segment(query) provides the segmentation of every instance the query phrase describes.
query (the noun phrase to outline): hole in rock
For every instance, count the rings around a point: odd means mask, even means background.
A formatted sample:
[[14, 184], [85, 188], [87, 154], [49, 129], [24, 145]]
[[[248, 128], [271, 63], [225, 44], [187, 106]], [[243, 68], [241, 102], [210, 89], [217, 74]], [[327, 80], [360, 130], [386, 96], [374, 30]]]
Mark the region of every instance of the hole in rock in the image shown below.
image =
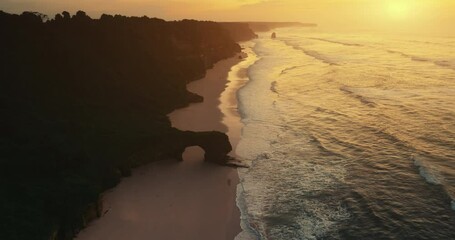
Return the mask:
[[190, 146], [192, 147], [187, 147], [183, 153], [182, 156], [183, 161], [196, 161], [200, 162], [204, 161], [204, 158], [205, 152], [201, 147], [197, 146]]

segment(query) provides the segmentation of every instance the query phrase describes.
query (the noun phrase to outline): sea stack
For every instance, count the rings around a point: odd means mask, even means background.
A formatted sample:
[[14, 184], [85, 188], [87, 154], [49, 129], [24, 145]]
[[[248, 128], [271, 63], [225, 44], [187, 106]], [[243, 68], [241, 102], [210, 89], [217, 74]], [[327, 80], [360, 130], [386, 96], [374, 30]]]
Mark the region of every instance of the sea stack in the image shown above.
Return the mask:
[[272, 39], [275, 39], [276, 37], [276, 33], [274, 31], [271, 36]]

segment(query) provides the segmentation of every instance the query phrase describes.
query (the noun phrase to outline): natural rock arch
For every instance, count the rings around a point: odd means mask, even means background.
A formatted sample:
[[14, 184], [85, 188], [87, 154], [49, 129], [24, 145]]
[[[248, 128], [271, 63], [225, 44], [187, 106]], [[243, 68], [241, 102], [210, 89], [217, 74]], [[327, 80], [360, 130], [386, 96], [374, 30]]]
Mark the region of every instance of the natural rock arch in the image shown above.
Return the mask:
[[204, 160], [210, 162], [221, 164], [226, 164], [229, 158], [228, 153], [233, 149], [230, 143], [227, 135], [223, 133], [214, 131], [208, 132], [198, 132], [184, 131], [177, 134], [180, 136], [176, 136], [172, 139], [176, 140], [173, 144], [175, 148], [173, 149], [172, 154], [175, 158], [182, 161], [183, 160], [182, 155], [187, 147], [198, 146], [204, 150]]

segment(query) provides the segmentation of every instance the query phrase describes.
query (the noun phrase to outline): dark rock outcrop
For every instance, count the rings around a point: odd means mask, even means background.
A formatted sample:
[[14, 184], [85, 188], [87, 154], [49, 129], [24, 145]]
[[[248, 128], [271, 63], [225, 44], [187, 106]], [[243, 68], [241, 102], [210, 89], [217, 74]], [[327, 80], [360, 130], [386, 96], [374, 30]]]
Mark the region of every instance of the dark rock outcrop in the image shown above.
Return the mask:
[[[191, 102], [202, 101], [201, 97], [187, 91], [186, 84], [205, 75], [206, 70], [219, 60], [233, 56], [240, 51], [240, 47], [220, 24], [213, 22], [202, 22], [190, 20], [167, 22], [157, 18], [102, 15], [101, 19], [92, 19], [81, 11], [71, 17], [67, 11], [57, 15], [52, 21], [40, 13], [26, 12], [20, 15], [8, 14], [0, 11], [0, 27], [2, 36], [0, 40], [0, 125], [2, 129], [0, 142], [0, 239], [72, 239], [78, 230], [100, 214], [99, 196], [104, 191], [116, 185], [122, 177], [130, 174], [131, 168], [151, 161], [172, 157], [181, 158], [182, 149], [188, 146], [197, 145], [206, 149], [206, 161], [223, 163], [231, 148], [226, 136], [221, 133], [199, 133], [183, 132], [173, 128], [165, 115], [175, 109], [186, 106]], [[142, 158], [135, 153], [148, 150], [149, 155]]]
[[186, 131], [177, 133], [171, 138], [172, 144], [177, 148], [170, 153], [175, 154], [174, 157], [179, 160], [182, 160], [182, 155], [185, 149], [192, 146], [198, 146], [202, 148], [205, 152], [205, 161], [220, 164], [226, 164], [229, 159], [227, 155], [232, 149], [232, 147], [230, 143], [227, 135], [223, 133], [214, 131], [208, 132], [198, 132]]
[[228, 31], [230, 35], [233, 40], [239, 42], [243, 41], [247, 41], [258, 37], [258, 35], [253, 32], [248, 23], [232, 22], [222, 22], [224, 23], [220, 23], [222, 27]]

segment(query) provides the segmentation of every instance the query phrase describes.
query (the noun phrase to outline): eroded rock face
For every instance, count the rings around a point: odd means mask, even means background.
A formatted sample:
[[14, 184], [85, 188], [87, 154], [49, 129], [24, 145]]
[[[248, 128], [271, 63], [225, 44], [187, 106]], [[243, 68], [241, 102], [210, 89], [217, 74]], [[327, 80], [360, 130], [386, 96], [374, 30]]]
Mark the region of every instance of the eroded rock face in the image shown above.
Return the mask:
[[218, 132], [212, 131], [214, 132], [209, 132], [187, 133], [188, 134], [193, 134], [192, 138], [187, 142], [190, 144], [195, 144], [201, 147], [205, 152], [205, 161], [213, 162], [220, 164], [225, 164], [228, 159], [227, 154], [233, 149], [229, 141], [228, 136], [224, 133]]
[[[238, 54], [242, 48], [233, 40], [222, 26], [214, 22], [187, 20], [167, 22], [157, 18], [102, 15], [100, 19], [92, 19], [81, 11], [72, 17], [67, 11], [57, 15], [53, 20], [35, 12], [26, 12], [20, 15], [6, 13], [0, 10], [0, 27], [2, 36], [0, 47], [0, 94], [1, 132], [0, 187], [2, 194], [0, 201], [0, 239], [72, 239], [77, 231], [97, 215], [95, 204], [100, 193], [115, 186], [123, 176], [130, 176], [132, 167], [154, 161], [176, 156], [180, 157], [186, 146], [201, 145], [207, 152], [206, 160], [222, 163], [227, 141], [216, 134], [195, 134], [185, 133], [172, 129], [167, 114], [192, 102], [202, 102], [202, 97], [188, 92], [186, 88], [187, 83], [201, 78], [215, 62]], [[138, 156], [143, 150], [150, 155]], [[37, 201], [29, 201], [30, 195]]]
[[228, 136], [224, 133], [219, 132], [215, 131], [205, 132], [179, 131], [173, 134], [172, 138], [168, 139], [173, 142], [167, 144], [175, 145], [171, 151], [170, 155], [175, 158], [179, 160], [183, 160], [182, 155], [186, 148], [193, 146], [198, 146], [202, 148], [205, 152], [205, 161], [211, 162], [219, 164], [226, 164], [228, 160], [228, 153], [233, 149], [229, 141]]
[[234, 22], [222, 22], [224, 23], [220, 23], [223, 28], [227, 30], [231, 38], [236, 42], [247, 41], [254, 39], [258, 37], [258, 35], [253, 32], [250, 28], [248, 23]]

